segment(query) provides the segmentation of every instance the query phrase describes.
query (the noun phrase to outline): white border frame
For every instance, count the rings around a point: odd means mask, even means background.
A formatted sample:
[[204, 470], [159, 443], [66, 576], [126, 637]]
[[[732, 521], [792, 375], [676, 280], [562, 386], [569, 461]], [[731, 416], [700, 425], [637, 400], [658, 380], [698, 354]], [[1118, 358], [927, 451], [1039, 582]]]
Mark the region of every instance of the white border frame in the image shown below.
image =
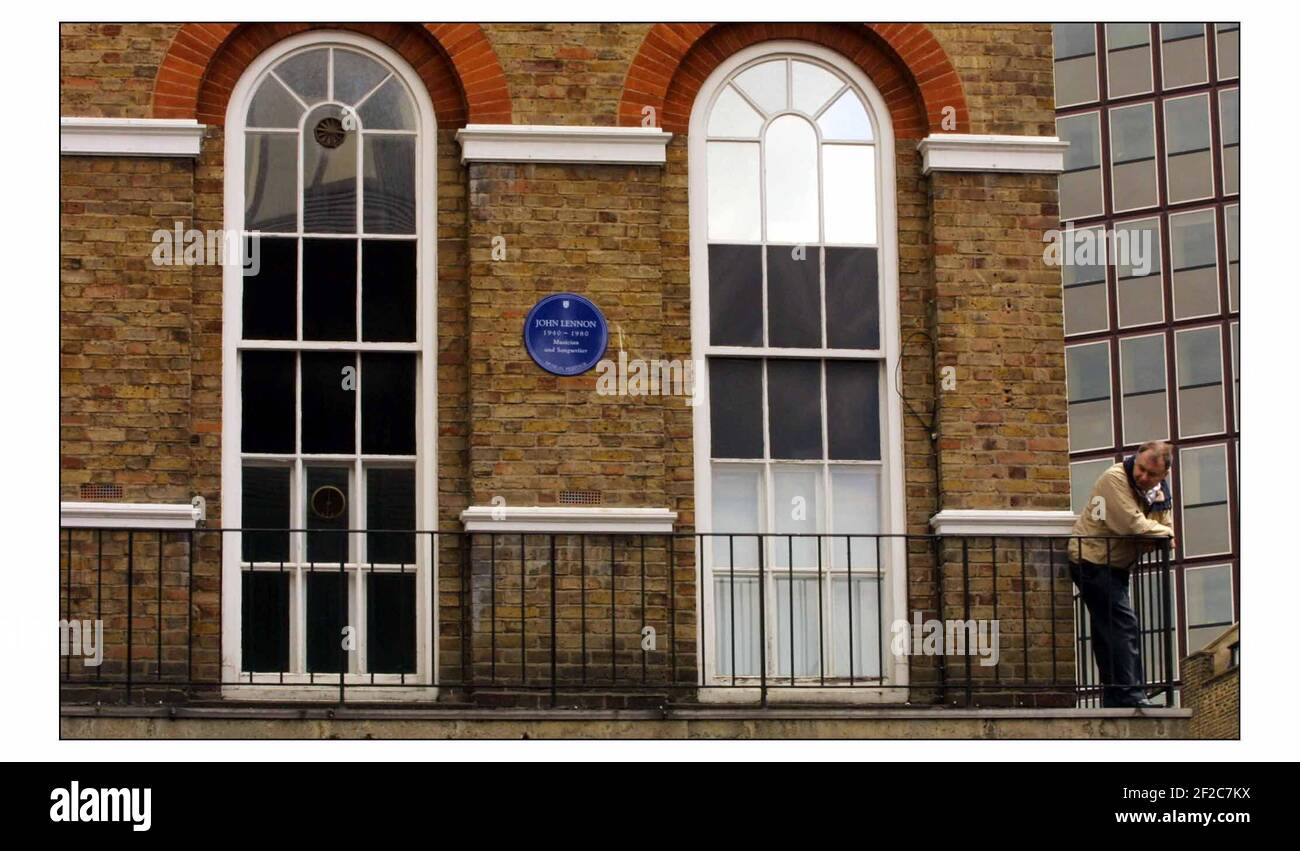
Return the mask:
[[[900, 354], [897, 215], [896, 210], [895, 143], [889, 109], [871, 80], [843, 55], [815, 44], [792, 40], [770, 40], [737, 51], [716, 67], [701, 87], [692, 107], [688, 138], [692, 357], [698, 361], [709, 348], [707, 176], [707, 120], [714, 100], [737, 69], [768, 55], [802, 55], [834, 67], [852, 82], [865, 97], [875, 123], [874, 153], [877, 164], [876, 181], [880, 270], [882, 381], [882, 532], [906, 532], [901, 406], [896, 401], [895, 369]], [[697, 378], [697, 399], [693, 421], [696, 531], [711, 529], [711, 444], [708, 369]], [[885, 640], [887, 622], [906, 610], [906, 541], [901, 538], [881, 540], [891, 582], [882, 613], [881, 642]], [[909, 680], [907, 658], [887, 654], [884, 681], [898, 688], [863, 688], [835, 687], [860, 702], [896, 702], [905, 698]], [[714, 632], [712, 576], [700, 547], [696, 547], [700, 578], [697, 584], [697, 643]], [[700, 664], [699, 681], [703, 694], [711, 693], [710, 673]], [[816, 350], [818, 357], [833, 357], [832, 350]], [[798, 696], [814, 689], [784, 689]], [[747, 352], [757, 358], [766, 347]]]
[[[1157, 210], [1144, 215], [1112, 221], [1107, 225], [1109, 236], [1108, 241], [1113, 241], [1116, 230], [1122, 227], [1131, 231], [1130, 225], [1145, 222], [1154, 222], [1155, 243], [1153, 247], [1156, 261], [1159, 265], [1159, 270], [1155, 274], [1159, 275], [1160, 300], [1160, 319], [1147, 322], [1125, 325], [1123, 320], [1120, 287], [1122, 280], [1139, 280], [1135, 275], [1124, 279], [1119, 277], [1117, 264], [1113, 264], [1114, 270], [1116, 321], [1116, 332], [1121, 333], [1132, 330], [1165, 325], [1167, 320], [1165, 309], [1164, 295], [1167, 278], [1166, 265], [1163, 260], [1164, 238], [1162, 217]], [[1141, 278], [1152, 277], [1148, 275]]]
[[[1116, 100], [1131, 97], [1138, 97], [1154, 93], [1155, 89], [1154, 82], [1154, 46], [1150, 30], [1150, 23], [1134, 21], [1105, 22], [1103, 30], [1106, 46], [1107, 85], [1106, 100]], [[1142, 45], [1136, 45], [1125, 47], [1112, 51], [1110, 30], [1111, 26], [1146, 23], [1148, 30], [1148, 34], [1145, 46], [1147, 52], [1149, 84], [1147, 89], [1121, 94], [1114, 93], [1111, 89], [1111, 82], [1113, 78], [1110, 62], [1110, 56], [1112, 52], [1124, 52], [1136, 50]]]
[[1103, 170], [1106, 166], [1102, 144], [1103, 138], [1101, 129], [1103, 109], [1099, 106], [1095, 109], [1066, 116], [1059, 116], [1053, 119], [1057, 134], [1056, 138], [1061, 139], [1068, 147], [1071, 143], [1065, 140], [1060, 130], [1061, 122], [1070, 122], [1090, 117], [1094, 119], [1095, 139], [1098, 158], [1096, 165], [1071, 171], [1067, 169], [1066, 157], [1063, 153], [1062, 171], [1058, 177], [1058, 190], [1061, 177], [1067, 173], [1071, 174], [1095, 169], [1099, 187], [1100, 207], [1097, 211], [1087, 211], [1069, 216], [1064, 215], [1064, 210], [1060, 215], [1060, 222], [1065, 223], [1089, 219], [1105, 215], [1107, 206]]
[[[1233, 503], [1229, 478], [1230, 474], [1228, 467], [1228, 439], [1221, 441], [1187, 447], [1179, 447], [1177, 463], [1181, 469], [1185, 466], [1184, 457], [1186, 453], [1210, 450], [1222, 450], [1224, 465], [1224, 486], [1226, 498], [1227, 532], [1227, 549], [1222, 551], [1192, 554], [1184, 551], [1179, 554], [1183, 560], [1204, 558], [1209, 559], [1225, 558], [1233, 559], [1234, 542], [1232, 521]], [[1186, 523], [1184, 515], [1187, 507], [1186, 494], [1180, 478], [1178, 520], [1183, 533], [1179, 546], [1181, 550], [1185, 549]]]
[[[1226, 632], [1231, 626], [1236, 624], [1237, 595], [1232, 561], [1198, 565], [1185, 565], [1182, 570], [1183, 592], [1183, 604], [1182, 609], [1184, 634], [1188, 641], [1188, 656], [1205, 648], [1194, 649], [1190, 647], [1190, 629], [1216, 628]], [[1230, 625], [1221, 627], [1204, 627], [1192, 625], [1190, 621], [1190, 596], [1187, 591], [1187, 577], [1189, 573], [1195, 571], [1221, 569], [1226, 569], [1228, 574], [1229, 605]], [[1211, 639], [1206, 646], [1212, 644], [1215, 639]]]
[[1056, 70], [1060, 62], [1067, 62], [1083, 58], [1088, 55], [1092, 56], [1094, 90], [1095, 94], [1092, 98], [1072, 103], [1059, 103], [1054, 101], [1056, 110], [1076, 107], [1098, 102], [1101, 98], [1101, 92], [1099, 68], [1099, 43], [1096, 23], [1082, 22], [1066, 22], [1061, 25], [1083, 25], [1092, 27], [1092, 34], [1093, 46], [1091, 54], [1078, 54], [1062, 59], [1058, 58], [1056, 52], [1055, 29], [1053, 31], [1053, 74], [1054, 92], [1058, 91]]
[[1238, 73], [1227, 76], [1222, 75], [1219, 65], [1219, 58], [1221, 54], [1219, 37], [1221, 33], [1218, 28], [1219, 24], [1217, 21], [1214, 25], [1213, 35], [1215, 40], [1215, 78], [1216, 82], [1224, 82], [1238, 80], [1240, 79], [1240, 28], [1239, 24], [1236, 29], [1227, 32], [1234, 32], [1237, 42], [1237, 53]]
[[[1107, 353], [1107, 360], [1106, 371], [1108, 390], [1108, 403], [1111, 410], [1108, 418], [1110, 437], [1110, 442], [1105, 444], [1087, 447], [1081, 446], [1075, 447], [1072, 442], [1068, 444], [1072, 453], [1110, 450], [1114, 449], [1116, 436], [1114, 432], [1114, 402], [1115, 398], [1114, 375], [1114, 355], [1110, 344], [1115, 337], [1111, 336], [1104, 339], [1085, 341], [1065, 346], [1066, 359], [1065, 364], [1067, 391], [1066, 397], [1067, 407], [1067, 434], [1068, 432], [1069, 408], [1071, 403], [1069, 397], [1069, 351], [1073, 349], [1104, 345]], [[1097, 398], [1094, 402], [1102, 401]]]
[[[1191, 322], [1196, 320], [1222, 316], [1224, 312], [1219, 284], [1219, 272], [1222, 267], [1223, 257], [1223, 248], [1219, 240], [1219, 218], [1216, 211], [1221, 205], [1216, 205], [1166, 213], [1170, 256], [1168, 281], [1172, 311], [1171, 322]], [[1178, 288], [1175, 276], [1178, 271], [1175, 267], [1175, 252], [1173, 219], [1174, 218], [1209, 213], [1214, 240], [1215, 256], [1215, 284], [1214, 289], [1215, 309], [1206, 313], [1179, 317], [1177, 300]]]
[[[242, 232], [244, 221], [244, 134], [246, 110], [264, 72], [288, 54], [308, 47], [338, 45], [369, 53], [385, 61], [403, 81], [416, 101], [419, 140], [416, 163], [417, 205], [416, 213], [419, 362], [416, 393], [416, 461], [417, 529], [436, 529], [437, 507], [437, 323], [436, 114], [423, 81], [398, 53], [381, 42], [353, 32], [322, 30], [298, 34], [276, 43], [254, 59], [241, 76], [230, 97], [225, 123], [224, 227]], [[239, 529], [242, 523], [241, 457], [239, 443], [242, 409], [237, 355], [242, 337], [242, 269], [230, 263], [223, 268], [222, 441], [221, 483], [223, 527]], [[301, 699], [317, 692], [314, 688], [231, 685], [241, 678], [241, 574], [239, 546], [225, 546], [222, 570], [222, 679], [226, 695], [262, 699]], [[417, 539], [416, 596], [416, 673], [407, 677], [414, 683], [427, 686], [437, 680], [438, 659], [434, 640], [438, 627], [433, 591], [437, 584], [437, 537], [432, 537], [431, 563], [419, 563], [423, 548]], [[366, 688], [370, 674], [349, 674], [347, 694], [358, 700], [436, 699], [437, 689]], [[321, 693], [337, 698], [337, 675], [323, 674], [315, 676], [317, 686], [334, 686]]]
[[[1161, 206], [1161, 195], [1159, 181], [1159, 157], [1157, 145], [1155, 102], [1151, 100], [1107, 108], [1106, 118], [1109, 155], [1107, 165], [1111, 182], [1111, 215], [1125, 215], [1139, 211], [1155, 209]], [[1152, 171], [1152, 185], [1154, 199], [1152, 203], [1130, 208], [1119, 208], [1116, 203], [1115, 190], [1117, 183], [1115, 176], [1115, 144], [1113, 116], [1117, 112], [1142, 108], [1147, 107], [1150, 111], [1151, 143], [1152, 154], [1150, 160]], [[1127, 164], [1134, 161], [1130, 160], [1119, 164]]]
[[[1177, 395], [1178, 417], [1180, 432], [1176, 439], [1181, 443], [1202, 438], [1213, 438], [1226, 435], [1226, 400], [1223, 396], [1228, 390], [1223, 361], [1224, 350], [1223, 335], [1224, 323], [1220, 321], [1196, 326], [1174, 329], [1173, 349], [1174, 353], [1175, 381], [1174, 391]], [[1179, 372], [1179, 335], [1206, 331], [1213, 330], [1217, 332], [1217, 347], [1220, 372], [1220, 389], [1221, 398], [1219, 428], [1211, 431], [1192, 434], [1182, 434], [1181, 429], [1184, 420], [1181, 393], [1182, 387]]]
[[[1162, 329], [1153, 332], [1141, 333], [1117, 337], [1117, 355], [1119, 359], [1119, 396], [1121, 435], [1121, 446], [1135, 446], [1144, 441], [1153, 440], [1161, 440], [1168, 441], [1170, 437], [1170, 403], [1168, 381], [1168, 343], [1166, 335]], [[1126, 418], [1124, 376], [1125, 349], [1124, 342], [1157, 337], [1160, 342], [1160, 354], [1162, 361], [1161, 373], [1163, 384], [1163, 392], [1166, 398], [1164, 407], [1165, 427], [1163, 434], [1146, 436], [1139, 440], [1129, 441], [1127, 433], [1127, 422]], [[1149, 395], [1145, 391], [1142, 395]]]
[[[1209, 32], [1208, 25], [1201, 23], [1202, 31], [1201, 37], [1203, 44], [1202, 54], [1205, 76], [1203, 80], [1171, 86], [1167, 85], [1167, 81], [1165, 76], [1166, 62], [1163, 31], [1167, 23], [1161, 22], [1158, 26], [1158, 34], [1160, 41], [1160, 60], [1162, 75], [1162, 91], [1167, 92], [1195, 86], [1207, 85], [1211, 83], [1208, 53]], [[1191, 40], [1197, 36], [1188, 36], [1185, 40]]]
[[[1166, 206], [1172, 206], [1205, 202], [1211, 202], [1217, 197], [1218, 187], [1214, 172], [1215, 149], [1213, 142], [1213, 134], [1210, 92], [1206, 91], [1173, 97], [1166, 97], [1161, 100], [1162, 122], [1161, 130], [1163, 134], [1164, 146], [1164, 157], [1166, 181]], [[1209, 173], [1210, 177], [1210, 190], [1208, 195], [1190, 198], [1174, 200], [1169, 192], [1170, 180], [1170, 158], [1187, 152], [1170, 153], [1170, 137], [1168, 121], [1169, 104], [1179, 101], [1193, 100], [1191, 99], [1204, 98], [1206, 106], [1207, 151], [1210, 159]]]

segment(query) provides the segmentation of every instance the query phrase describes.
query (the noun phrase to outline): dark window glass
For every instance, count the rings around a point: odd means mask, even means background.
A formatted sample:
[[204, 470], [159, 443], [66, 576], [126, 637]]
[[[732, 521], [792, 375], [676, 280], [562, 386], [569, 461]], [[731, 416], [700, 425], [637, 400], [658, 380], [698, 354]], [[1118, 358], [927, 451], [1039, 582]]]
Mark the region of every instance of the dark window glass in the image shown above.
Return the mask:
[[244, 258], [256, 258], [258, 270], [256, 275], [243, 274], [243, 338], [248, 339], [296, 339], [297, 239], [262, 237], [245, 237]]
[[857, 348], [876, 349], [880, 346], [877, 248], [827, 248], [825, 258], [827, 330], [827, 345], [833, 348]]
[[367, 233], [415, 234], [415, 166], [415, 138], [411, 136], [392, 136], [365, 134], [364, 211], [364, 228]]
[[820, 361], [771, 359], [767, 362], [770, 457], [774, 459], [823, 459], [822, 436]]
[[762, 346], [762, 332], [762, 275], [760, 246], [742, 245], [709, 245], [710, 337], [712, 345]]
[[415, 673], [415, 578], [413, 573], [403, 574], [368, 574], [367, 615], [367, 663], [370, 671], [382, 673]]
[[362, 355], [361, 387], [362, 391], [362, 452], [368, 454], [415, 455], [415, 355], [387, 353], [367, 353]]
[[[286, 530], [290, 528], [290, 470], [286, 467], [248, 467], [242, 470], [242, 529], [269, 529]], [[289, 534], [285, 532], [243, 532], [242, 536], [242, 560], [246, 562], [279, 562], [289, 560]]]
[[711, 453], [713, 458], [763, 458], [762, 413], [762, 361], [755, 359], [739, 359], [717, 358], [709, 360], [709, 379], [711, 414]]
[[242, 451], [250, 453], [290, 453], [294, 452], [295, 382], [294, 354], [290, 352], [266, 351], [247, 351], [242, 354], [241, 385], [242, 417], [241, 440]]
[[246, 672], [279, 672], [289, 668], [289, 577], [287, 573], [257, 571], [247, 571], [242, 574], [241, 616], [242, 622], [242, 669]]
[[768, 342], [771, 347], [818, 347], [822, 346], [820, 267], [820, 248], [805, 246], [796, 251], [796, 246], [768, 246], [767, 255]]
[[307, 480], [307, 528], [312, 531], [307, 536], [307, 557], [309, 562], [320, 562], [336, 563], [348, 561], [348, 551], [349, 505], [348, 469], [344, 468], [321, 468], [309, 467], [306, 472]]
[[302, 452], [307, 453], [352, 453], [355, 448], [356, 362], [354, 354], [331, 352], [302, 352]]
[[345, 666], [345, 652], [343, 648], [343, 628], [347, 625], [348, 577], [337, 569], [329, 570], [319, 568], [307, 574], [307, 629], [307, 671], [318, 673], [339, 673]]
[[407, 240], [368, 240], [363, 242], [362, 275], [362, 307], [363, 341], [395, 341], [414, 342], [416, 337], [416, 242]]
[[828, 436], [830, 458], [834, 460], [880, 460], [880, 435], [878, 381], [879, 369], [876, 363], [860, 361], [826, 361]]
[[356, 241], [348, 239], [304, 239], [303, 247], [303, 339], [352, 341], [356, 339]]
[[[368, 482], [367, 497], [367, 528], [371, 530], [415, 530], [415, 471], [411, 469], [372, 468], [367, 473]], [[415, 541], [412, 535], [372, 531], [367, 534], [368, 561], [372, 563], [395, 564], [413, 564], [415, 560]]]

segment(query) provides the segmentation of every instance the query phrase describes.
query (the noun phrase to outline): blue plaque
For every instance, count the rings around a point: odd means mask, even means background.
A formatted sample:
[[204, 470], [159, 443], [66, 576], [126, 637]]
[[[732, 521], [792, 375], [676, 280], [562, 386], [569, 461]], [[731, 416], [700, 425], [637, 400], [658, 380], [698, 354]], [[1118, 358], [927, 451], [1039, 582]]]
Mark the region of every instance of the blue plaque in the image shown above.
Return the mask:
[[529, 311], [524, 328], [524, 341], [528, 352], [535, 362], [545, 370], [554, 374], [568, 376], [581, 374], [595, 366], [603, 356], [608, 342], [608, 330], [606, 320], [599, 310], [590, 300], [572, 293], [558, 293], [543, 298]]

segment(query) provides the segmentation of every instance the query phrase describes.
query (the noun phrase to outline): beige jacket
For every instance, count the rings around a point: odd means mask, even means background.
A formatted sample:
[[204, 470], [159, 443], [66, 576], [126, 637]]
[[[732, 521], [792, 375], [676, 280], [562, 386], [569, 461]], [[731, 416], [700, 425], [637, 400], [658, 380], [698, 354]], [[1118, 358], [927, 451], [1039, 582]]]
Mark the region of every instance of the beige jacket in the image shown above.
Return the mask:
[[1074, 561], [1084, 560], [1097, 564], [1106, 564], [1109, 549], [1109, 564], [1114, 567], [1129, 568], [1140, 554], [1137, 542], [1114, 538], [1089, 539], [1090, 536], [1134, 536], [1171, 537], [1173, 533], [1172, 511], [1153, 512], [1149, 516], [1130, 484], [1122, 461], [1111, 466], [1097, 480], [1081, 513], [1073, 528], [1069, 543], [1070, 559]]

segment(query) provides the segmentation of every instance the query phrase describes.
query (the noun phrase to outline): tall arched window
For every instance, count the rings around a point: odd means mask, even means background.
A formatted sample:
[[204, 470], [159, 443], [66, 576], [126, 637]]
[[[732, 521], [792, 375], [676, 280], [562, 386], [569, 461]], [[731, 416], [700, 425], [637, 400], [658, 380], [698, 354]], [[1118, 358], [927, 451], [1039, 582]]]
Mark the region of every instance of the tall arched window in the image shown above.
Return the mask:
[[[747, 48], [716, 68], [697, 96], [690, 123], [693, 350], [705, 363], [706, 398], [695, 408], [697, 530], [708, 534], [702, 554], [706, 682], [758, 676], [765, 657], [770, 678], [898, 682], [901, 675], [892, 668], [884, 624], [902, 605], [902, 579], [887, 568], [903, 562], [894, 541], [873, 538], [816, 537], [902, 532], [901, 425], [892, 391], [898, 347], [892, 132], [883, 100], [858, 68], [829, 50], [797, 42], [774, 42]], [[764, 532], [770, 537], [727, 537]]]
[[395, 51], [363, 37], [344, 33], [310, 33], [285, 40], [253, 62], [232, 94], [226, 127], [226, 226], [243, 234], [249, 268], [225, 270], [223, 497], [224, 527], [254, 531], [224, 536], [225, 601], [223, 661], [227, 683], [337, 682], [341, 670], [355, 684], [429, 682], [432, 663], [430, 592], [433, 568], [432, 543], [412, 530], [434, 528], [434, 396], [433, 111], [421, 81]]

